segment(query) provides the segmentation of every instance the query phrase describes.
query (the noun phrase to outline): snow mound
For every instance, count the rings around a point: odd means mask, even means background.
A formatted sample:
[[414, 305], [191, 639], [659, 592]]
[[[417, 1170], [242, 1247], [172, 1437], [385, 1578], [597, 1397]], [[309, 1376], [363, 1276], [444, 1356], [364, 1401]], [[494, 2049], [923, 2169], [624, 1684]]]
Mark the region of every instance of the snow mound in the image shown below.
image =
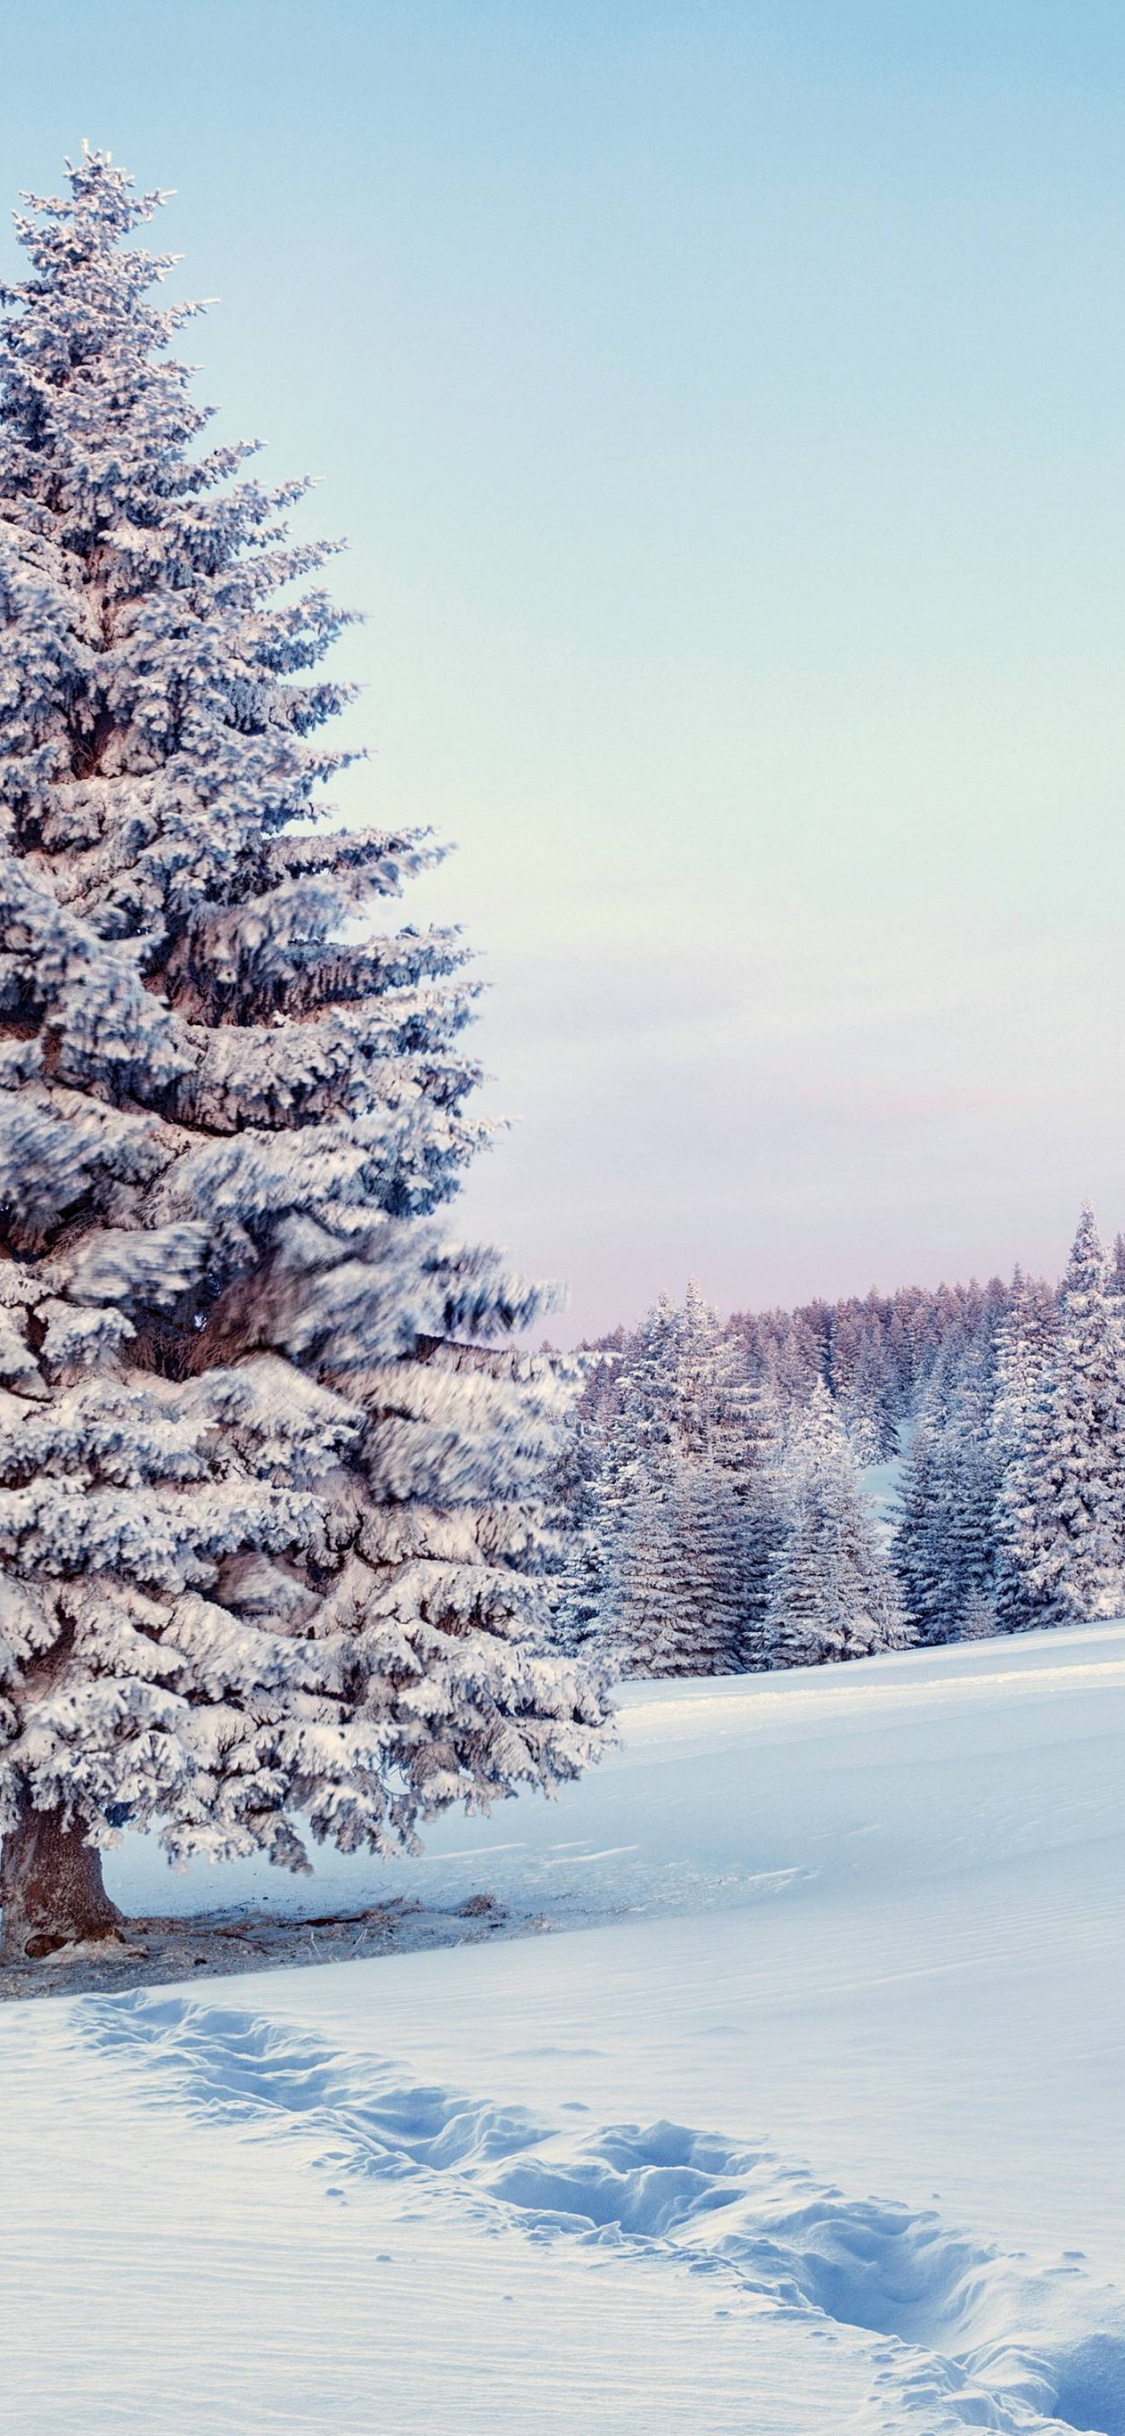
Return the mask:
[[218, 2122], [281, 2136], [304, 2130], [327, 2142], [317, 2168], [343, 2177], [414, 2178], [421, 2201], [497, 2219], [534, 2242], [608, 2246], [717, 2279], [784, 2315], [866, 2330], [888, 2339], [879, 2377], [889, 2404], [924, 2420], [929, 2436], [968, 2425], [1037, 2436], [1076, 2429], [1125, 2436], [1125, 2314], [1120, 2299], [1087, 2281], [1080, 2312], [1090, 2331], [1060, 2343], [1051, 2296], [1025, 2259], [947, 2227], [936, 2212], [848, 2194], [765, 2145], [738, 2143], [680, 2123], [576, 2125], [438, 2085], [417, 2085], [393, 2062], [355, 2056], [265, 2018], [137, 1992], [82, 2004], [75, 2019], [93, 2046], [142, 2067], [153, 2096]]

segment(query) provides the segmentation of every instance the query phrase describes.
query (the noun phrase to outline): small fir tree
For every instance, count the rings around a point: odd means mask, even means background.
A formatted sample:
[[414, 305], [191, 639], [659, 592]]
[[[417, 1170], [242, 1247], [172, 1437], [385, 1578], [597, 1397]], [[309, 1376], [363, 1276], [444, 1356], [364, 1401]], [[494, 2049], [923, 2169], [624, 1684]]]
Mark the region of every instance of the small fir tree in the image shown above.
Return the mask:
[[[675, 1352], [675, 1385], [672, 1403], [674, 1442], [689, 1468], [681, 1482], [680, 1508], [685, 1536], [685, 1596], [689, 1610], [694, 1604], [689, 1543], [708, 1548], [706, 1574], [714, 1607], [713, 1664], [699, 1665], [694, 1671], [753, 1671], [764, 1663], [762, 1635], [770, 1564], [779, 1536], [777, 1468], [781, 1437], [780, 1416], [770, 1392], [748, 1379], [738, 1340], [722, 1328], [692, 1280], [681, 1313]], [[709, 1518], [704, 1532], [701, 1518], [706, 1509]]]
[[618, 1399], [592, 1489], [589, 1539], [576, 1550], [561, 1598], [557, 1629], [563, 1646], [596, 1644], [633, 1672], [737, 1672], [763, 1663], [761, 1639], [768, 1565], [777, 1534], [775, 1468], [777, 1424], [766, 1395], [745, 1378], [740, 1343], [724, 1332], [693, 1284], [680, 1309], [663, 1296], [635, 1334], [618, 1379]]
[[1043, 1279], [1028, 1278], [1017, 1268], [1006, 1310], [997, 1329], [995, 1353], [995, 1397], [991, 1422], [995, 1461], [1004, 1473], [1025, 1450], [1030, 1418], [1054, 1361], [1059, 1325], [1058, 1296]]
[[958, 1372], [943, 1444], [943, 1530], [948, 1638], [980, 1637], [986, 1617], [995, 1614], [997, 1562], [996, 1506], [1000, 1479], [992, 1421], [996, 1390], [995, 1347], [995, 1313], [988, 1311], [966, 1348]]
[[878, 1329], [869, 1324], [862, 1329], [846, 1391], [838, 1400], [858, 1464], [868, 1467], [888, 1460], [897, 1453], [899, 1434], [897, 1390], [888, 1350]]
[[633, 1505], [619, 1559], [619, 1577], [606, 1646], [617, 1674], [647, 1677], [717, 1675], [739, 1671], [746, 1620], [744, 1595], [745, 1521], [741, 1507], [721, 1475], [688, 1459], [675, 1458], [662, 1493], [647, 1485]]
[[682, 1674], [727, 1674], [746, 1670], [757, 1637], [756, 1576], [760, 1553], [752, 1512], [738, 1493], [732, 1475], [717, 1466], [686, 1461], [677, 1466], [670, 1505], [678, 1592], [678, 1621], [675, 1636], [661, 1671]]
[[603, 1619], [600, 1644], [615, 1675], [648, 1677], [678, 1671], [673, 1662], [683, 1618], [670, 1498], [645, 1481], [634, 1497], [618, 1544], [608, 1621]]
[[1125, 1295], [1125, 1233], [1118, 1231], [1115, 1237], [1111, 1258], [1110, 1283], [1112, 1291], [1119, 1295]]
[[1125, 1335], [1121, 1298], [1113, 1287], [1091, 1210], [1084, 1209], [1060, 1291], [1050, 1360], [1024, 1418], [1023, 1432], [1000, 1493], [998, 1523], [1002, 1558], [1001, 1619], [1008, 1629], [1067, 1624], [1125, 1614]]
[[994, 1610], [997, 1572], [996, 1502], [1001, 1469], [994, 1419], [997, 1384], [997, 1337], [1009, 1299], [1002, 1288], [987, 1294], [972, 1332], [959, 1329], [944, 1344], [925, 1390], [906, 1465], [900, 1514], [892, 1545], [892, 1558], [912, 1627], [920, 1640], [931, 1643], [961, 1639], [970, 1611], [978, 1627], [982, 1616]]
[[[566, 1564], [555, 1603], [554, 1634], [561, 1649], [598, 1648], [612, 1657], [617, 1648], [616, 1620], [632, 1558], [634, 1511], [651, 1499], [661, 1502], [667, 1497], [675, 1449], [671, 1405], [678, 1320], [668, 1297], [662, 1297], [624, 1349], [597, 1449], [587, 1447], [572, 1504], [573, 1523]], [[592, 1362], [583, 1403], [596, 1431], [605, 1363]]]
[[551, 1594], [551, 1639], [555, 1646], [573, 1656], [595, 1638], [606, 1593], [606, 1574], [611, 1535], [601, 1480], [602, 1443], [593, 1424], [579, 1402], [568, 1416], [550, 1485], [551, 1518], [556, 1530], [557, 1561]]
[[854, 1455], [827, 1388], [821, 1382], [816, 1389], [788, 1460], [789, 1514], [786, 1534], [772, 1564], [764, 1640], [771, 1666], [801, 1666], [842, 1660], [907, 1645], [911, 1636], [904, 1619], [892, 1573], [880, 1549], [860, 1485]]
[[588, 1680], [542, 1641], [541, 1478], [555, 1439], [560, 1393], [551, 1365], [486, 1346], [532, 1317], [538, 1298], [432, 1220], [481, 1137], [465, 1106], [477, 1076], [457, 1039], [468, 1012], [456, 939], [439, 931], [357, 935], [358, 923], [433, 856], [419, 836], [309, 828], [315, 789], [341, 762], [318, 738], [345, 694], [313, 672], [343, 621], [321, 589], [293, 590], [326, 553], [286, 539], [284, 513], [303, 485], [271, 493], [240, 473], [244, 448], [198, 449], [205, 420], [168, 345], [191, 308], [154, 309], [148, 291], [169, 263], [120, 244], [155, 208], [105, 156], [93, 154], [21, 225], [31, 276], [9, 294], [0, 361], [0, 595], [8, 643], [0, 739], [0, 1808], [7, 1950], [31, 1951], [112, 1928], [99, 1854], [122, 1820], [160, 1828], [169, 1854], [248, 1854], [306, 1867], [297, 1821], [341, 1848], [390, 1849], [443, 1807], [573, 1775], [598, 1747], [602, 1710]]
[[922, 1643], [938, 1642], [947, 1637], [948, 1605], [942, 1535], [946, 1506], [941, 1434], [930, 1411], [924, 1407], [914, 1426], [907, 1455], [897, 1519], [890, 1545], [890, 1558], [915, 1638]]

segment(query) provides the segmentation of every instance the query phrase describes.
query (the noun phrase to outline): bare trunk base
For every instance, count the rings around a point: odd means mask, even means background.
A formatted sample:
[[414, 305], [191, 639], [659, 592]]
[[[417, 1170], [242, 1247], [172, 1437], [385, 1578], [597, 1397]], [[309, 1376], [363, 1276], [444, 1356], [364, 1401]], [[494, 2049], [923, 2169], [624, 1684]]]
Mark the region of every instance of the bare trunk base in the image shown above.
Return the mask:
[[0, 1862], [0, 1902], [3, 1912], [0, 1960], [39, 1959], [71, 1942], [99, 1940], [113, 1935], [124, 1918], [105, 1892], [100, 1851], [86, 1842], [80, 1826], [65, 1826], [62, 1810], [42, 1811], [26, 1805], [16, 1826], [4, 1837]]

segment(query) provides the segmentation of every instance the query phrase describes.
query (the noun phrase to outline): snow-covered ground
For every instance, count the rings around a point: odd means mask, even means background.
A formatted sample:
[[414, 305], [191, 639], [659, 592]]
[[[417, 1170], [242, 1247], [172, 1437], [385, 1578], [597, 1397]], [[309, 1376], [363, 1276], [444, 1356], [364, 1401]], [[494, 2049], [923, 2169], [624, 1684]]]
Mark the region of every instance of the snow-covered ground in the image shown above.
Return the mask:
[[[787, 1677], [633, 1687], [624, 1702], [622, 1749], [556, 1804], [511, 1803], [487, 1822], [447, 1822], [423, 1864], [326, 1866], [316, 1894], [358, 1902], [417, 1884], [429, 1899], [491, 1890], [530, 1923], [524, 1938], [121, 1996], [10, 2005], [0, 2019], [5, 2085], [0, 2422], [30, 2436], [316, 2431], [316, 2436], [523, 2436], [524, 2430], [924, 2436], [971, 2428], [1125, 2431], [1125, 1967], [1125, 1626], [924, 1652]], [[144, 1846], [119, 1856], [116, 1885], [139, 1907], [261, 1896], [252, 1873], [168, 1882]]]

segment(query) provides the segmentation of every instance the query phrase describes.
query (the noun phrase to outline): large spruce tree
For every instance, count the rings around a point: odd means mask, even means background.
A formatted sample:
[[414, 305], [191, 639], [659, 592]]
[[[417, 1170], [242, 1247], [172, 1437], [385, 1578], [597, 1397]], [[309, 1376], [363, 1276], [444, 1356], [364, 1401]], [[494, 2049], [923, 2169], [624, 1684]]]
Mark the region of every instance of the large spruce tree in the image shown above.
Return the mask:
[[313, 672], [344, 621], [320, 589], [299, 587], [327, 553], [287, 539], [284, 514], [303, 486], [263, 489], [241, 471], [248, 449], [201, 445], [205, 419], [168, 344], [192, 308], [155, 309], [149, 292], [169, 263], [120, 243], [155, 207], [105, 155], [86, 155], [65, 199], [40, 201], [20, 224], [31, 276], [7, 295], [0, 370], [0, 1452], [0, 1793], [6, 1950], [23, 1952], [112, 1929], [99, 1852], [123, 1822], [159, 1827], [170, 1855], [253, 1853], [302, 1867], [301, 1825], [342, 1848], [387, 1849], [442, 1807], [574, 1774], [597, 1746], [602, 1716], [587, 1679], [540, 1638], [539, 1480], [552, 1443], [559, 1392], [549, 1367], [488, 1344], [534, 1315], [536, 1296], [506, 1278], [494, 1255], [459, 1248], [433, 1220], [481, 1135], [464, 1109], [477, 1075], [457, 1043], [468, 1008], [456, 938], [440, 931], [379, 933], [361, 921], [431, 856], [420, 836], [315, 827], [316, 789], [341, 763], [317, 738], [345, 695]]

